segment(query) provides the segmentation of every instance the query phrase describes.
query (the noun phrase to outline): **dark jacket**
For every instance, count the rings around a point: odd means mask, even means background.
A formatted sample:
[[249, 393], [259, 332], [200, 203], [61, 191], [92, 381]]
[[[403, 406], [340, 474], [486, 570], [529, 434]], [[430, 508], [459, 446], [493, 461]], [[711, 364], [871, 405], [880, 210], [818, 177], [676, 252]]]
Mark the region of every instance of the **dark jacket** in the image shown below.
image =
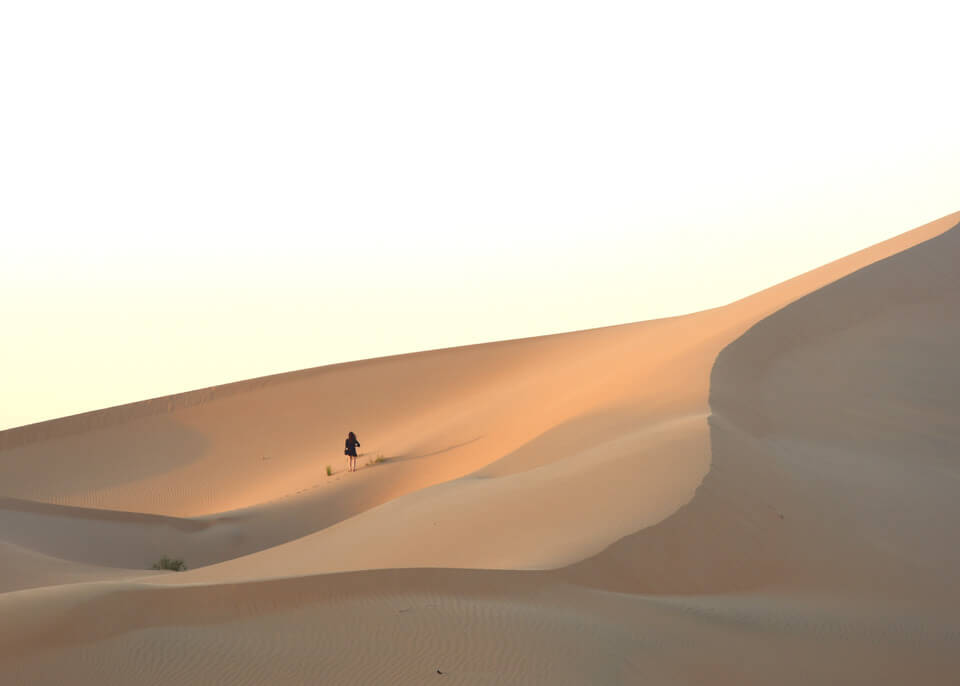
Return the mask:
[[345, 454], [352, 457], [357, 457], [356, 449], [360, 444], [360, 442], [354, 438], [348, 437], [345, 442]]

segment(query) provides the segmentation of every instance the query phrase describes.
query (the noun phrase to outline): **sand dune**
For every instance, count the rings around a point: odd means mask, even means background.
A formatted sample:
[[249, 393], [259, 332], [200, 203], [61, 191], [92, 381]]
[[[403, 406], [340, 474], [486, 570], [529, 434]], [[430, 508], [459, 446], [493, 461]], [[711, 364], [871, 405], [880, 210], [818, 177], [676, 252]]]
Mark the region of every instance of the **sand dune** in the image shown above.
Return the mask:
[[[960, 221], [960, 212], [728, 306], [682, 317], [566, 334], [384, 358], [258, 379], [0, 432], [0, 676], [5, 683], [136, 683], [420, 683], [442, 677], [456, 683], [951, 683], [959, 671], [956, 578], [960, 430], [955, 355], [960, 337]], [[361, 438], [364, 469], [347, 475], [338, 447], [349, 428]], [[144, 573], [162, 553], [183, 557], [192, 568], [186, 573]]]

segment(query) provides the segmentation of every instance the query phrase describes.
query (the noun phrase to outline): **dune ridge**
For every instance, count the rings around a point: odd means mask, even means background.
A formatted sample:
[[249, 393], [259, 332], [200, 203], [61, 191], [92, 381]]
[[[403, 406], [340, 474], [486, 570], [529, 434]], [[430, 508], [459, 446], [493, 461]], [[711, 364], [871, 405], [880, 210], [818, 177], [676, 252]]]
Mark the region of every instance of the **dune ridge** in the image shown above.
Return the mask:
[[[457, 683], [904, 683], [948, 683], [959, 670], [956, 577], [960, 562], [952, 541], [960, 473], [954, 352], [960, 340], [959, 212], [722, 308], [664, 320], [339, 365], [193, 392], [0, 433], [0, 552], [16, 571], [0, 575], [0, 675], [15, 682], [56, 683], [68, 672], [79, 683], [160, 683], [175, 678], [193, 683], [417, 683], [445, 675]], [[370, 458], [384, 458], [354, 474], [324, 475], [346, 428], [356, 429]], [[147, 561], [163, 552], [183, 556], [197, 568], [178, 574], [143, 574]]]

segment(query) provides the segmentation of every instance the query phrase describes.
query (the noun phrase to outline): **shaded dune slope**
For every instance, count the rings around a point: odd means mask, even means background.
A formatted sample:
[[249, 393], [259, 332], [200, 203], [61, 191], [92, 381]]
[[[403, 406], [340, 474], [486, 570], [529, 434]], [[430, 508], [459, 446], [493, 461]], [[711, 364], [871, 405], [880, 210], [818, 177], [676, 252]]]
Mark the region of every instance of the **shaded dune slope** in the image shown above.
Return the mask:
[[960, 569], [960, 551], [948, 542], [960, 517], [960, 423], [959, 366], [960, 335], [960, 228], [954, 228], [921, 244], [853, 272], [764, 318], [719, 353], [711, 375], [711, 469], [694, 500], [669, 520], [620, 541], [599, 557], [563, 571], [566, 577], [588, 583], [605, 578], [615, 580], [610, 587], [644, 593], [716, 593], [774, 587], [853, 593], [895, 594], [898, 599], [928, 597], [935, 603], [958, 603], [952, 578]]

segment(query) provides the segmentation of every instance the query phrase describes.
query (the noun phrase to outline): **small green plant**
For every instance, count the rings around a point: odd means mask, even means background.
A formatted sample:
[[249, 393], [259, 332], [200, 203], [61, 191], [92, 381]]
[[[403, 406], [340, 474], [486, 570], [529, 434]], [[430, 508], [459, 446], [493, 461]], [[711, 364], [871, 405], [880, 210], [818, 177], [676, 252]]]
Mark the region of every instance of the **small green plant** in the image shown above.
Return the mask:
[[332, 476], [333, 472], [332, 467], [329, 465], [327, 465], [326, 468], [326, 472], [327, 476]]
[[186, 571], [187, 568], [183, 560], [169, 558], [168, 556], [164, 555], [159, 561], [153, 564], [152, 569], [159, 570]]
[[375, 456], [370, 457], [367, 463], [369, 467], [373, 465], [382, 463], [386, 461], [386, 459], [383, 455], [382, 452], [378, 451]]

